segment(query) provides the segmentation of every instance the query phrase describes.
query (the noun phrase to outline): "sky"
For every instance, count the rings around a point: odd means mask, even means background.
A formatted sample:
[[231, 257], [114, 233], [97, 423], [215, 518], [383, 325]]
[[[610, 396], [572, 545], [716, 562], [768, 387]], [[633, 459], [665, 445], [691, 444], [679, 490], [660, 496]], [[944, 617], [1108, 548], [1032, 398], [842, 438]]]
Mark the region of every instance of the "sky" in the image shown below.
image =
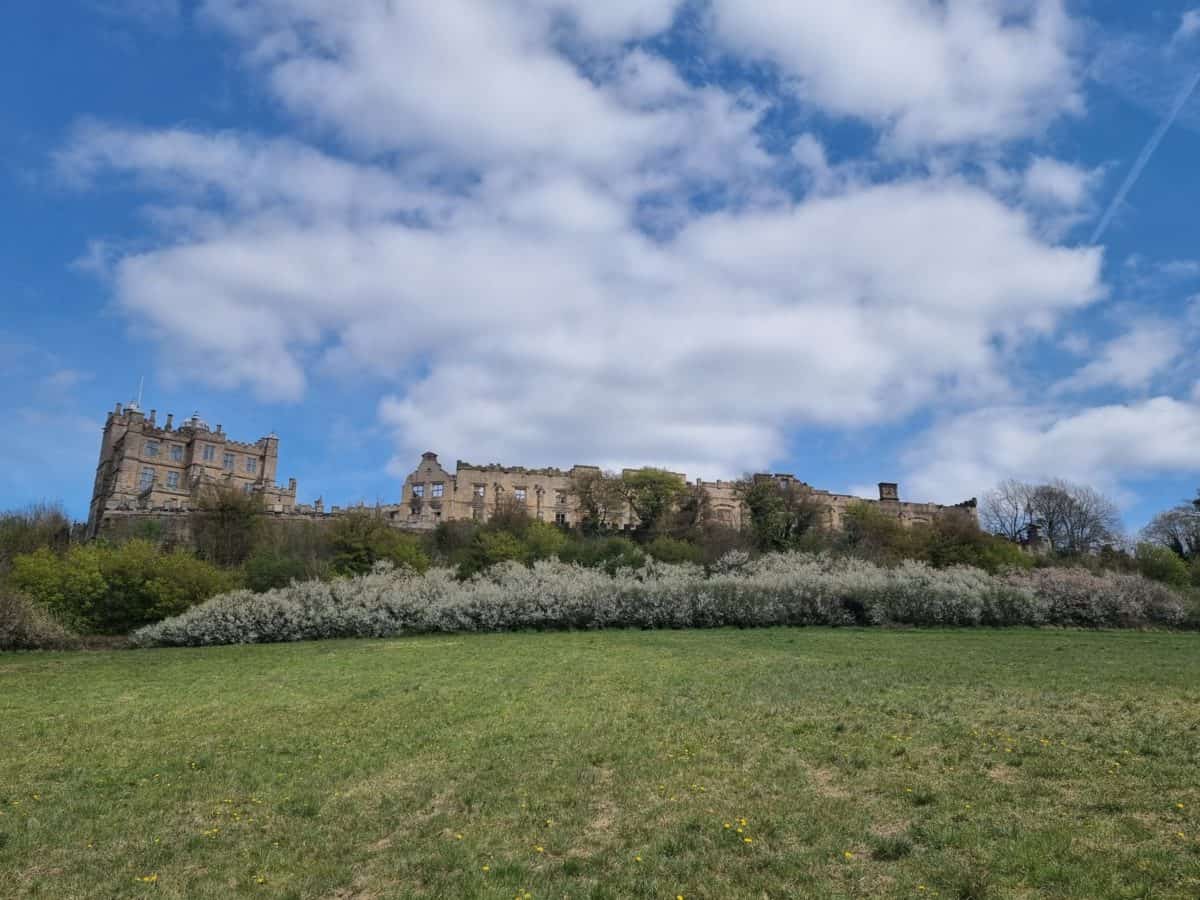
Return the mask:
[[899, 481], [903, 499], [952, 503], [982, 495], [1002, 479], [1063, 478], [1096, 486], [1117, 500], [1130, 531], [1200, 488], [1200, 252], [1194, 218], [1200, 205], [1200, 10], [1195, 1], [1136, 4], [1114, 0], [605, 0], [60, 0], [16, 0], [0, 28], [0, 380], [6, 439], [0, 443], [0, 508], [51, 498], [85, 518], [105, 413], [144, 387], [143, 406], [183, 418], [196, 411], [240, 440], [281, 435], [280, 478], [297, 477], [302, 501], [397, 503], [403, 478], [427, 449], [449, 463], [656, 465], [711, 479], [758, 471], [791, 472], [821, 489], [873, 495], [877, 481]]

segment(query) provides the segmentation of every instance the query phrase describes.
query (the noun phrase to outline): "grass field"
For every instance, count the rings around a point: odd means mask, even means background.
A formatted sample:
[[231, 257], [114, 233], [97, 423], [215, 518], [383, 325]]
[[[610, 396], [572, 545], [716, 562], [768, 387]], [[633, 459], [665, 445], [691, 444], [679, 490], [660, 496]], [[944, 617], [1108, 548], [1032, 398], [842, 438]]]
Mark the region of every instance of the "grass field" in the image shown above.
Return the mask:
[[1200, 636], [1162, 633], [779, 630], [518, 634], [157, 651], [0, 655], [0, 897], [592, 898], [885, 897], [1200, 897]]

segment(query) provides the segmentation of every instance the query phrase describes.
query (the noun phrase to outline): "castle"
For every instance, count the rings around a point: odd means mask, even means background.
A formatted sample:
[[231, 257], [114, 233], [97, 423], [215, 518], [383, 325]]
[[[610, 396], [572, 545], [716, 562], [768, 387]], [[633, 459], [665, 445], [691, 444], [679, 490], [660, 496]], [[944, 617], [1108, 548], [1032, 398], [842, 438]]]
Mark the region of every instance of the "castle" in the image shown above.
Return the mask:
[[[170, 414], [160, 427], [153, 409], [146, 415], [138, 403], [117, 404], [105, 421], [86, 533], [88, 538], [99, 536], [119, 521], [175, 520], [185, 532], [187, 515], [207, 487], [223, 487], [260, 497], [264, 513], [291, 518], [322, 518], [342, 512], [337, 506], [327, 511], [320, 499], [313, 505], [296, 504], [297, 482], [291, 478], [285, 488], [275, 483], [280, 439], [274, 433], [250, 443], [231, 440], [219, 424], [212, 428], [196, 414], [176, 426]], [[415, 470], [404, 481], [399, 504], [376, 508], [396, 528], [416, 531], [431, 530], [442, 522], [465, 520], [484, 522], [500, 508], [523, 507], [531, 518], [565, 527], [580, 525], [583, 515], [574, 488], [580, 479], [602, 474], [597, 466], [576, 465], [569, 469], [508, 467], [497, 464], [478, 466], [458, 460], [452, 473], [443, 468], [434, 452], [426, 452]], [[880, 483], [877, 501], [815, 489], [790, 474], [754, 475], [800, 491], [820, 508], [823, 527], [838, 530], [850, 505], [867, 501], [907, 526], [930, 523], [947, 508], [975, 510], [974, 499], [954, 507], [901, 501], [896, 483]], [[734, 481], [689, 481], [683, 473], [675, 473], [683, 484], [693, 485], [705, 495], [711, 517], [719, 523], [738, 530], [747, 524], [747, 512]], [[626, 529], [637, 526], [636, 514], [627, 506], [609, 512], [609, 525]]]
[[229, 439], [219, 424], [212, 428], [196, 414], [175, 427], [171, 414], [160, 427], [153, 408], [147, 416], [136, 402], [123, 407], [119, 402], [106, 418], [90, 506], [86, 535], [92, 539], [115, 519], [134, 517], [139, 513], [188, 512], [205, 486], [218, 485], [260, 496], [267, 511], [292, 513], [296, 508], [296, 481], [292, 478], [285, 489], [275, 484], [279, 439], [274, 433], [251, 444]]
[[[581, 523], [582, 512], [572, 487], [582, 478], [601, 474], [597, 466], [577, 465], [569, 469], [508, 467], [497, 464], [478, 466], [458, 459], [453, 474], [442, 467], [435, 452], [426, 452], [415, 470], [405, 478], [399, 507], [386, 507], [386, 513], [395, 525], [414, 530], [428, 530], [445, 521], [464, 520], [485, 521], [498, 509], [516, 505], [524, 508], [533, 519], [568, 527]], [[799, 490], [821, 509], [821, 526], [838, 531], [850, 505], [869, 502], [907, 526], [931, 523], [938, 514], [947, 509], [975, 510], [974, 499], [950, 508], [938, 504], [901, 502], [897, 483], [881, 482], [877, 501], [813, 488], [791, 474], [758, 474], [754, 480], [770, 479], [783, 487]], [[740, 497], [736, 481], [689, 481], [683, 473], [675, 473], [683, 484], [693, 485], [706, 495], [711, 516], [719, 523], [739, 530], [748, 523], [747, 511]], [[620, 529], [636, 526], [636, 517], [628, 506], [610, 513], [610, 524]], [[623, 475], [638, 470], [625, 469]]]

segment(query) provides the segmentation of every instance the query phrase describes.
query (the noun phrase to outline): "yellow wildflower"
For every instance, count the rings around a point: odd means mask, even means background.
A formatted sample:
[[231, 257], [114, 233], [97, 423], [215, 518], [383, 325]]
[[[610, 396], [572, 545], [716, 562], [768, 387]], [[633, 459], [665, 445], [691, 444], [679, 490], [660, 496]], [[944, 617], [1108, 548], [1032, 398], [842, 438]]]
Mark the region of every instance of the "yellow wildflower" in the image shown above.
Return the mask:
[[854, 858], [854, 854], [850, 851], [844, 851], [843, 855], [845, 859], [849, 860]]
[[482, 871], [486, 873], [490, 871], [490, 866], [486, 864], [482, 866]]
[[158, 879], [157, 873], [152, 873], [145, 876], [140, 876], [137, 880], [144, 883], [156, 883]]

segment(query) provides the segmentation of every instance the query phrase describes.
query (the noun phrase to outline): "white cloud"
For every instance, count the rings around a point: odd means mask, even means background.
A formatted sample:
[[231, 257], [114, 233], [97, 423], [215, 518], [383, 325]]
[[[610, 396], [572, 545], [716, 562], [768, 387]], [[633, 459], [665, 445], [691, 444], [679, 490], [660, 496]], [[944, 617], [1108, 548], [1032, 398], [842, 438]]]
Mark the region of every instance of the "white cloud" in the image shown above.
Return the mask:
[[[170, 375], [297, 401], [313, 380], [340, 371], [380, 395], [380, 417], [404, 458], [433, 446], [445, 454], [534, 462], [658, 463], [696, 474], [735, 474], [782, 456], [792, 429], [808, 424], [852, 427], [895, 421], [931, 405], [1008, 401], [1010, 354], [1031, 336], [1052, 334], [1063, 316], [1103, 296], [1099, 249], [1057, 247], [1028, 207], [948, 173], [874, 184], [861, 160], [832, 166], [816, 135], [795, 141], [792, 153], [770, 157], [755, 134], [764, 99], [688, 84], [665, 58], [623, 43], [667, 26], [678, 3], [590, 4], [549, 0], [331, 5], [315, 0], [208, 0], [207, 20], [238, 34], [254, 70], [295, 117], [339, 137], [324, 153], [294, 139], [84, 125], [57, 159], [62, 174], [85, 186], [116, 176], [153, 195], [152, 218], [164, 228], [155, 246], [103, 255], [119, 306], [171, 356]], [[859, 86], [844, 86], [848, 112], [884, 119], [898, 141], [932, 123], [933, 141], [994, 139], [1024, 133], [1072, 103], [1067, 21], [1055, 3], [1039, 3], [1029, 17], [998, 18], [993, 4], [934, 6], [915, 1], [878, 10], [916, 44], [903, 50], [933, 70], [889, 94], [881, 108], [849, 109]], [[978, 90], [936, 82], [968, 44], [980, 51], [970, 68]], [[773, 175], [806, 171], [814, 188], [798, 203]], [[1059, 199], [1071, 192], [1064, 169], [1036, 185]], [[587, 45], [588, 75], [561, 47]], [[825, 7], [837, 28], [850, 20], [842, 6]], [[841, 69], [823, 74], [832, 84], [851, 77]], [[869, 32], [880, 24], [860, 10], [857, 17]], [[800, 3], [797, 22], [817, 7]]]
[[1172, 43], [1175, 44], [1188, 41], [1200, 34], [1200, 8], [1183, 12], [1180, 25], [1174, 35]]
[[1077, 62], [1073, 57], [1078, 31], [1059, 0], [861, 0], [852, 4], [799, 0], [748, 3], [741, 0], [713, 0], [718, 32], [734, 50], [772, 60], [796, 80], [796, 88], [802, 98], [832, 112], [867, 120], [885, 129], [896, 148], [905, 150], [963, 142], [996, 142], [1036, 133], [1058, 116], [1083, 111]]
[[1142, 389], [1148, 386], [1154, 377], [1168, 369], [1184, 352], [1184, 336], [1180, 327], [1176, 324], [1155, 320], [1134, 323], [1126, 333], [1108, 343], [1098, 351], [1096, 358], [1054, 387], [1054, 391], [1059, 394], [1074, 393], [1106, 387], [1116, 387], [1128, 390]]
[[1048, 157], [1036, 156], [1024, 173], [1022, 189], [1024, 196], [1030, 203], [1057, 207], [1068, 210], [1077, 210], [1088, 205], [1102, 173], [1098, 170], [1089, 170]]
[[908, 454], [909, 495], [936, 498], [948, 503], [987, 489], [1008, 476], [1031, 481], [1060, 477], [1112, 490], [1128, 476], [1194, 472], [1200, 467], [1194, 450], [1200, 440], [1200, 406], [1168, 397], [1157, 397], [1134, 404], [1087, 407], [1080, 409], [1045, 407], [989, 407], [949, 419], [930, 431]]

